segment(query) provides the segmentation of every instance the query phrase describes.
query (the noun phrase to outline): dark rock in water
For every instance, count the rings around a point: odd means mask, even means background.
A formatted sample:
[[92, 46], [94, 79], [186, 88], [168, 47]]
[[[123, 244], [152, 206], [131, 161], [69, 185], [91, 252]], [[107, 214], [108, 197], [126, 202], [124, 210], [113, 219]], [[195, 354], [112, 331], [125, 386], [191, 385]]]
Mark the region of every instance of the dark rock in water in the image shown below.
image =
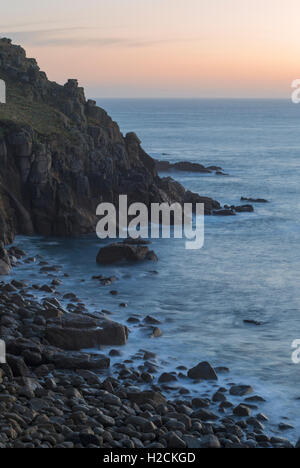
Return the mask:
[[250, 324], [258, 326], [262, 325], [262, 322], [260, 322], [253, 320], [243, 320], [244, 323], [249, 324]]
[[241, 197], [241, 201], [248, 201], [254, 203], [268, 203], [268, 200], [259, 198], [251, 198]]
[[158, 327], [154, 327], [152, 331], [151, 338], [156, 338], [161, 337], [163, 333], [162, 334], [162, 330]]
[[165, 161], [155, 160], [156, 167], [158, 171], [164, 171], [175, 170], [188, 172], [201, 173], [209, 173], [214, 172], [212, 171], [218, 172], [222, 171], [222, 168], [217, 166], [212, 166], [206, 167], [202, 164], [185, 161], [178, 162], [174, 163], [170, 163], [169, 161]]
[[253, 392], [253, 388], [249, 385], [233, 385], [230, 390], [230, 394], [234, 396], [244, 396]]
[[252, 205], [243, 205], [239, 206], [234, 206], [233, 208], [237, 213], [248, 212], [254, 212], [254, 209]]
[[236, 214], [234, 210], [230, 209], [218, 209], [213, 211], [213, 215], [222, 216], [235, 216]]
[[288, 430], [294, 429], [294, 426], [293, 426], [289, 424], [284, 423], [280, 423], [278, 426], [279, 430], [283, 431], [287, 431]]
[[211, 171], [203, 166], [203, 165], [197, 163], [193, 163], [185, 161], [181, 161], [183, 162], [178, 162], [173, 165], [173, 167], [177, 170], [182, 171], [193, 172], [206, 173], [210, 173]]
[[164, 372], [166, 373], [161, 374], [161, 375], [158, 380], [160, 384], [161, 383], [168, 383], [177, 381], [177, 378], [173, 374]]
[[216, 374], [217, 373], [229, 373], [230, 371], [231, 370], [227, 367], [221, 366], [217, 366], [219, 367], [215, 367]]
[[101, 327], [93, 329], [89, 328], [88, 329], [66, 328], [55, 326], [51, 326], [47, 327], [45, 336], [48, 342], [53, 346], [66, 350], [74, 351], [82, 349], [93, 348], [106, 345], [108, 346], [121, 345], [125, 345], [128, 337], [128, 329], [123, 325], [113, 322], [107, 321], [101, 325]]
[[263, 397], [256, 395], [253, 396], [245, 398], [245, 401], [250, 402], [264, 402], [266, 401]]
[[226, 401], [226, 396], [221, 392], [219, 391], [217, 392], [213, 395], [212, 400], [214, 402], [222, 402]]
[[234, 415], [243, 417], [247, 417], [251, 415], [251, 411], [249, 407], [245, 405], [241, 404], [240, 403], [233, 411]]
[[137, 245], [126, 244], [122, 242], [114, 243], [107, 246], [101, 248], [97, 256], [97, 263], [108, 264], [120, 262], [125, 260], [129, 262], [134, 262], [148, 260], [157, 261], [157, 258], [154, 252], [149, 250], [148, 246], [141, 245]]
[[224, 170], [219, 166], [217, 166], [211, 165], [213, 166], [209, 166], [205, 169], [207, 169], [211, 171], [220, 171]]
[[161, 321], [160, 321], [153, 317], [148, 315], [148, 316], [145, 317], [144, 322], [149, 323], [147, 324], [157, 325], [161, 324]]
[[195, 380], [201, 379], [206, 380], [218, 380], [217, 374], [210, 364], [207, 362], [201, 362], [196, 366], [188, 371], [188, 377]]

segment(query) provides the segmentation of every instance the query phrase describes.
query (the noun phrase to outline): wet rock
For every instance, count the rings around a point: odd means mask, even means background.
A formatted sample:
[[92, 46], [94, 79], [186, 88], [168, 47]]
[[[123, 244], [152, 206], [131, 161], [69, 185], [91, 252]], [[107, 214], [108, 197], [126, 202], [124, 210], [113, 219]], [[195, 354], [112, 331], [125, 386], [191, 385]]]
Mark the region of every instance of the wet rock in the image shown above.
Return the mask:
[[217, 374], [221, 373], [222, 374], [231, 372], [229, 371], [231, 370], [227, 367], [222, 366], [218, 366], [214, 368], [216, 369], [215, 370]]
[[242, 404], [240, 404], [236, 407], [235, 407], [233, 411], [234, 415], [242, 417], [247, 417], [251, 415], [251, 411], [249, 407]]
[[208, 380], [218, 380], [218, 378], [216, 372], [208, 362], [201, 362], [196, 366], [188, 371], [188, 377], [194, 380], [201, 380], [199, 379]]
[[264, 402], [266, 401], [263, 397], [256, 395], [253, 396], [245, 398], [245, 401], [250, 402]]
[[215, 210], [213, 211], [213, 215], [222, 216], [235, 216], [236, 214], [234, 210], [230, 209], [218, 209], [220, 210]]
[[194, 398], [192, 401], [192, 406], [196, 408], [206, 408], [210, 406], [210, 402], [209, 399], [205, 398]]
[[161, 322], [157, 319], [153, 317], [148, 315], [148, 316], [145, 317], [144, 322], [148, 323], [146, 324], [157, 325], [161, 324]]
[[243, 320], [244, 323], [249, 324], [255, 325], [258, 326], [262, 325], [262, 323], [258, 321], [252, 320], [248, 319], [250, 320]]
[[288, 440], [284, 438], [277, 437], [273, 437], [270, 439], [271, 443], [275, 445], [275, 447], [282, 448], [294, 448], [294, 445]]
[[128, 399], [132, 402], [137, 403], [135, 404], [141, 405], [149, 402], [151, 405], [156, 406], [161, 405], [166, 403], [166, 399], [165, 398], [162, 394], [158, 392], [148, 391], [145, 391], [141, 392], [129, 392], [128, 395]]
[[161, 337], [163, 333], [162, 334], [162, 330], [158, 327], [154, 327], [152, 331], [151, 338], [156, 338]]
[[130, 262], [134, 262], [148, 260], [152, 260], [157, 261], [157, 258], [153, 252], [149, 250], [148, 246], [140, 245], [131, 245], [122, 242], [118, 243], [115, 243], [101, 248], [97, 256], [97, 263], [106, 264], [114, 263], [119, 262], [125, 260]]
[[92, 355], [84, 353], [57, 353], [50, 357], [49, 358], [50, 362], [58, 369], [72, 369], [70, 370], [83, 369], [87, 370], [94, 369], [107, 369], [110, 365], [110, 359], [105, 356], [100, 354]]
[[241, 197], [241, 201], [248, 201], [254, 203], [268, 203], [268, 200], [260, 198], [251, 198]]
[[165, 372], [166, 373], [161, 374], [161, 375], [158, 380], [160, 384], [161, 383], [168, 383], [177, 381], [177, 378], [173, 374]]
[[234, 396], [244, 396], [253, 392], [253, 388], [249, 385], [235, 385], [230, 388], [230, 394]]
[[203, 437], [200, 442], [200, 447], [198, 448], [216, 449], [220, 449], [221, 447], [220, 441], [219, 440], [216, 436], [212, 435], [208, 435], [204, 437]]
[[185, 449], [186, 447], [186, 442], [182, 439], [174, 432], [173, 432], [169, 435], [168, 442], [168, 447], [170, 448]]
[[199, 173], [203, 173], [208, 174], [215, 170], [220, 170], [221, 168], [214, 169], [214, 166], [207, 168], [201, 164], [185, 161], [178, 162], [174, 163], [170, 163], [169, 161], [165, 161], [155, 160], [155, 162], [157, 170], [162, 171], [176, 170], [181, 171]]
[[92, 445], [96, 447], [101, 447], [103, 443], [103, 439], [100, 437], [93, 434], [84, 433], [80, 433], [79, 436], [80, 443], [85, 447]]
[[226, 401], [226, 396], [221, 392], [219, 391], [217, 392], [213, 395], [212, 400], [214, 402], [222, 402]]
[[26, 377], [30, 376], [30, 371], [26, 364], [25, 363], [23, 358], [21, 357], [13, 356], [7, 353], [6, 358], [7, 363], [11, 369], [14, 376], [15, 377]]
[[219, 418], [216, 414], [211, 411], [204, 408], [200, 408], [193, 412], [191, 416], [194, 418], [198, 418], [202, 421], [213, 421], [219, 419]]
[[88, 329], [66, 328], [55, 326], [48, 327], [46, 330], [46, 339], [50, 344], [59, 348], [72, 351], [77, 350], [98, 347], [102, 345], [112, 346], [117, 345], [125, 345], [128, 337], [128, 328], [115, 322], [108, 321], [103, 323], [102, 324], [102, 328], [92, 329]]
[[254, 212], [254, 209], [252, 205], [243, 205], [239, 206], [234, 206], [233, 208], [237, 213], [250, 212]]
[[289, 424], [284, 423], [280, 423], [278, 426], [279, 430], [281, 431], [285, 431], [289, 430], [294, 429], [294, 426], [293, 426]]

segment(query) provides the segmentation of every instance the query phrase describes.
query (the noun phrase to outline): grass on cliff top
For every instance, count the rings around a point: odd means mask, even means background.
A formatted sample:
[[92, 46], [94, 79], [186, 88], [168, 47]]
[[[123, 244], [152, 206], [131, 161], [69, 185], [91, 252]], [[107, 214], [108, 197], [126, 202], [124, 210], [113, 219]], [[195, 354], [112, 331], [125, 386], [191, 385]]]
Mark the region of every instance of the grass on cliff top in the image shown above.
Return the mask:
[[6, 93], [6, 104], [0, 104], [0, 125], [3, 120], [6, 125], [8, 121], [18, 124], [24, 124], [29, 125], [38, 133], [46, 136], [55, 134], [68, 136], [64, 125], [65, 116], [56, 109], [41, 101], [36, 101], [26, 94], [26, 84], [23, 89], [13, 83], [6, 81], [7, 86]]

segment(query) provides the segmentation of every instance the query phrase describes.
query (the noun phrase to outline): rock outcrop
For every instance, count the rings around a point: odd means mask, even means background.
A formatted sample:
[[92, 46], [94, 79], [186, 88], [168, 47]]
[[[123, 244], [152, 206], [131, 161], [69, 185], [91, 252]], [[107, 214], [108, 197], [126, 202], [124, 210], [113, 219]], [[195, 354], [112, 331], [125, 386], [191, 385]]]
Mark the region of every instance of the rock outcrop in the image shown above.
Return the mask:
[[113, 202], [117, 207], [120, 194], [127, 194], [129, 203], [139, 201], [149, 206], [151, 202], [204, 202], [207, 215], [220, 206], [213, 200], [188, 192], [179, 184], [169, 178], [161, 179], [158, 175], [154, 160], [142, 149], [140, 139], [133, 133], [128, 133], [124, 138], [118, 126], [103, 109], [97, 107], [95, 101], [85, 99], [84, 91], [75, 79], [71, 79], [63, 86], [48, 80], [46, 74], [40, 70], [35, 60], [27, 57], [21, 46], [13, 45], [9, 39], [0, 39], [0, 77], [7, 83], [7, 103], [0, 106], [0, 239], [6, 244], [12, 241], [16, 233], [67, 236], [81, 235], [96, 230], [96, 206], [102, 202]]
[[97, 263], [104, 264], [109, 264], [116, 263], [122, 261], [135, 262], [142, 261], [146, 260], [157, 261], [157, 257], [155, 253], [149, 249], [146, 245], [139, 245], [127, 244], [123, 242], [119, 242], [117, 243], [113, 243], [101, 248], [99, 251], [96, 259]]
[[173, 170], [181, 171], [186, 172], [190, 172], [208, 174], [215, 172], [218, 175], [226, 175], [221, 167], [217, 166], [212, 166], [206, 167], [200, 163], [196, 163], [187, 161], [183, 161], [172, 163], [168, 161], [164, 160], [155, 160], [156, 167], [158, 171], [162, 171], [163, 172]]
[[11, 263], [7, 252], [4, 247], [3, 242], [0, 242], [0, 275], [6, 275], [10, 273], [11, 267]]

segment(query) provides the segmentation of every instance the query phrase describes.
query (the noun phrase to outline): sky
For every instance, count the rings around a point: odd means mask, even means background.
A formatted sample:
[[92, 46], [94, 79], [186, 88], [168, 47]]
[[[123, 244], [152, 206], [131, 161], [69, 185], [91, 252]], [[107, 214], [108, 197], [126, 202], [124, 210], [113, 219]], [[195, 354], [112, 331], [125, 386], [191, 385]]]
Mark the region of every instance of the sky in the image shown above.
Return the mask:
[[62, 84], [69, 78], [77, 78], [81, 86], [85, 87], [87, 97], [141, 97], [232, 98], [247, 97], [285, 98], [291, 95], [291, 82], [300, 77], [300, 0], [79, 0], [9, 0], [0, 16], [0, 36], [11, 37], [14, 43], [22, 45], [27, 50], [27, 57], [36, 57], [42, 70], [46, 72], [49, 78]]

